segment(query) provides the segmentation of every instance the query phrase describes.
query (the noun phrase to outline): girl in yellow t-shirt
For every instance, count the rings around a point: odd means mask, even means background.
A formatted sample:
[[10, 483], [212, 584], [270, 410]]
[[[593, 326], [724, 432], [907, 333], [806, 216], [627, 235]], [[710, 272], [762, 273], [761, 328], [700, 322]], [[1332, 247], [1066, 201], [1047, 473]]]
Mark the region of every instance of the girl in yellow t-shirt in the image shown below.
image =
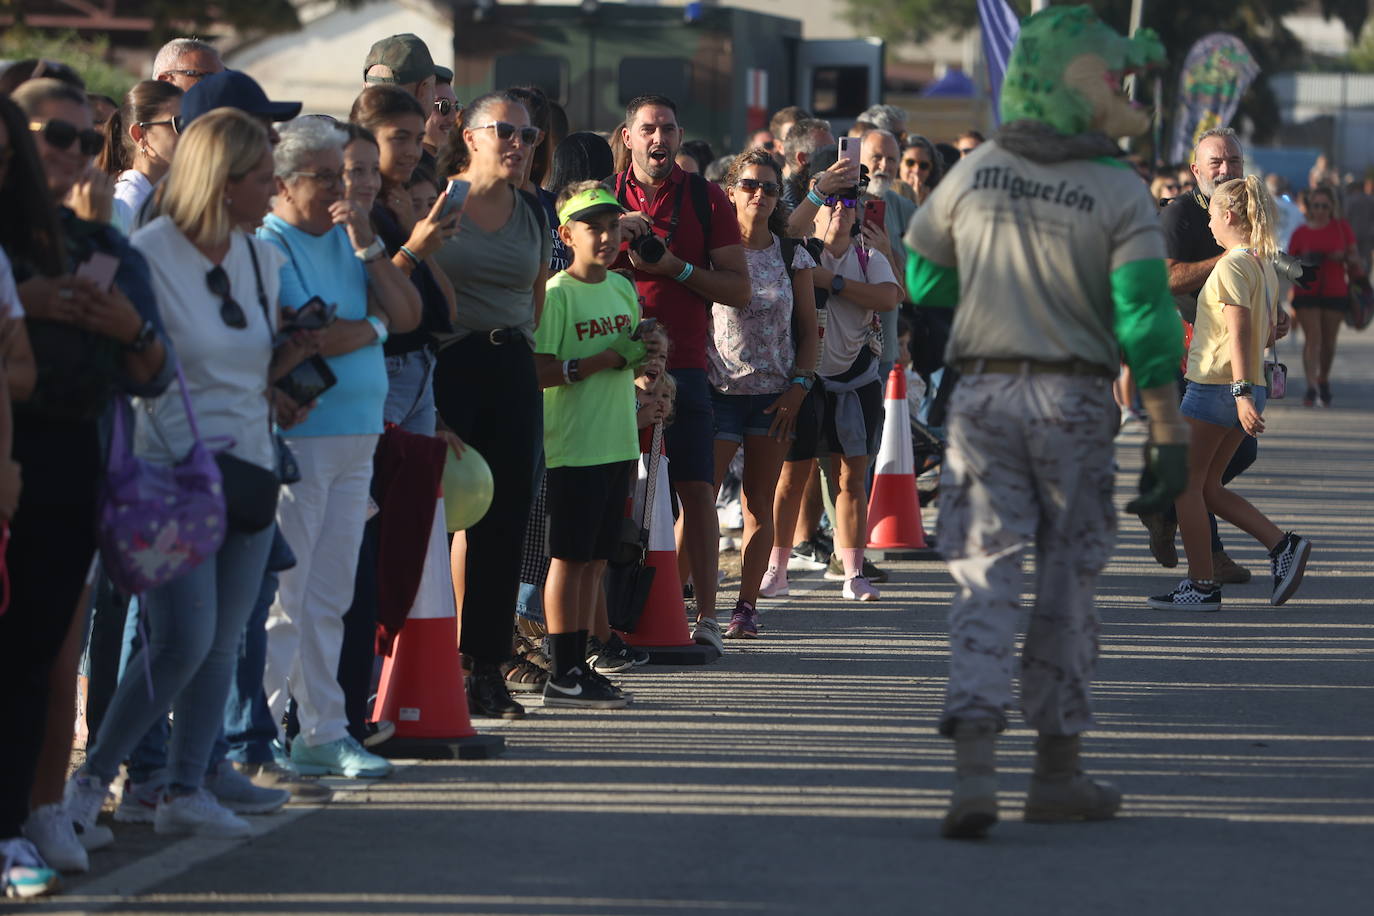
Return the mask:
[[1274, 341], [1280, 287], [1274, 270], [1276, 208], [1262, 181], [1256, 175], [1223, 183], [1214, 191], [1209, 208], [1209, 229], [1226, 252], [1210, 274], [1199, 296], [1197, 317], [1188, 353], [1187, 388], [1180, 409], [1191, 429], [1188, 488], [1175, 502], [1188, 565], [1188, 575], [1172, 593], [1148, 599], [1158, 609], [1218, 610], [1222, 597], [1214, 577], [1208, 510], [1253, 536], [1269, 549], [1274, 582], [1270, 603], [1281, 605], [1298, 589], [1311, 548], [1309, 540], [1281, 530], [1243, 497], [1223, 487], [1220, 477], [1246, 435], [1259, 436], [1266, 429], [1261, 415], [1267, 394], [1262, 373], [1264, 348]]

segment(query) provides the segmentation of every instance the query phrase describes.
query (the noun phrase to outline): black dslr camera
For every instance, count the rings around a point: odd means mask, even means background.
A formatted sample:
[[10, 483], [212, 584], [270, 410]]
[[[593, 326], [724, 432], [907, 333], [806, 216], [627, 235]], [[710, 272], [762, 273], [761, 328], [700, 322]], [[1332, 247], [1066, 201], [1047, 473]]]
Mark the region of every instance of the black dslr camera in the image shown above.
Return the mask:
[[642, 262], [653, 264], [657, 263], [663, 258], [667, 251], [664, 241], [652, 232], [648, 232], [630, 241], [628, 246]]

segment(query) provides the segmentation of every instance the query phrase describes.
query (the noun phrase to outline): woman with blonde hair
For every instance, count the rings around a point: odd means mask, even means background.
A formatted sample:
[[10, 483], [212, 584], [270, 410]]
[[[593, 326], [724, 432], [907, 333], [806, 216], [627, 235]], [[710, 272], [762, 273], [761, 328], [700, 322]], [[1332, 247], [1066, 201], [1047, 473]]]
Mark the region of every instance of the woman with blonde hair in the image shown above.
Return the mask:
[[[274, 348], [281, 255], [239, 229], [263, 218], [273, 193], [272, 157], [265, 129], [255, 118], [233, 109], [220, 109], [198, 118], [181, 139], [181, 153], [170, 168], [161, 202], [162, 215], [134, 234], [131, 242], [149, 264], [166, 332], [182, 362], [185, 384], [201, 439], [226, 441], [228, 455], [275, 474], [276, 453], [271, 431], [270, 384], [309, 353], [310, 341], [296, 340]], [[146, 614], [150, 640], [128, 663], [83, 766], [69, 780], [66, 796], [70, 817], [84, 825], [93, 824], [120, 765], [151, 726], [173, 710], [166, 790], [157, 803], [155, 832], [226, 836], [246, 836], [250, 826], [222, 805], [204, 786], [242, 636], [262, 581], [274, 532], [270, 526], [256, 532], [230, 529], [218, 551], [190, 571], [142, 596], [141, 613]], [[174, 390], [142, 403], [135, 431], [135, 451], [142, 459], [164, 464], [180, 462], [196, 441], [180, 393]], [[299, 406], [278, 399], [277, 420], [286, 426], [300, 418]], [[290, 795], [277, 791], [278, 807]]]
[[1261, 178], [1253, 175], [1225, 182], [1216, 189], [1209, 204], [1209, 228], [1224, 252], [1198, 296], [1197, 316], [1188, 352], [1187, 387], [1180, 409], [1190, 428], [1188, 487], [1175, 503], [1188, 564], [1188, 576], [1170, 593], [1148, 599], [1155, 609], [1219, 610], [1222, 592], [1215, 578], [1208, 514], [1209, 510], [1257, 539], [1269, 552], [1273, 577], [1272, 605], [1284, 604], [1299, 586], [1311, 548], [1310, 540], [1280, 529], [1249, 502], [1221, 484], [1222, 475], [1245, 435], [1259, 436], [1265, 429], [1262, 413], [1268, 393], [1263, 372], [1263, 350], [1275, 341], [1280, 285], [1274, 268], [1276, 208]]

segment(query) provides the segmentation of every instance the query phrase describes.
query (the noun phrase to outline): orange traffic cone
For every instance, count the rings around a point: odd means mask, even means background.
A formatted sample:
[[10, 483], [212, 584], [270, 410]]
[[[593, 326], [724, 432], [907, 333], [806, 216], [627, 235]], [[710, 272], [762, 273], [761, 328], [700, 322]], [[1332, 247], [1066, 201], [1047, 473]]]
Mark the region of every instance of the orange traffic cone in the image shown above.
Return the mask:
[[903, 367], [896, 364], [889, 374], [885, 398], [883, 435], [868, 508], [868, 551], [883, 559], [935, 559], [938, 555], [927, 543], [920, 513]]
[[[651, 510], [646, 566], [654, 570], [651, 588], [643, 611], [633, 632], [622, 634], [626, 642], [649, 651], [651, 664], [682, 665], [704, 665], [719, 660], [720, 654], [713, 647], [694, 643], [688, 628], [681, 580], [679, 576], [671, 505], [672, 497], [665, 455], [656, 462], [649, 462], [649, 454], [643, 454], [638, 464], [638, 481], [631, 511], [634, 519], [642, 517], [650, 468], [657, 470]], [[655, 433], [653, 443], [661, 443], [661, 434]]]
[[412, 759], [484, 759], [504, 752], [503, 737], [477, 734], [470, 721], [458, 646], [456, 606], [450, 572], [444, 506], [440, 499], [434, 518], [424, 569], [416, 599], [389, 657], [385, 659], [375, 713], [377, 720], [390, 720], [397, 726], [394, 736], [374, 749], [385, 757]]

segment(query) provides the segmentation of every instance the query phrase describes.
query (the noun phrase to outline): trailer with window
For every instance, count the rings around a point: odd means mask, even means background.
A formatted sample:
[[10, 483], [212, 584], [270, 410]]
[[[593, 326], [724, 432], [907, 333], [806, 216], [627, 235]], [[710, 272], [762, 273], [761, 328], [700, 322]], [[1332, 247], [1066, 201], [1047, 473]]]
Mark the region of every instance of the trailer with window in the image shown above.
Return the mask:
[[770, 112], [794, 103], [832, 122], [838, 132], [847, 129], [862, 110], [882, 100], [883, 44], [878, 40], [803, 40], [800, 21], [756, 12], [696, 4], [672, 7], [584, 2], [579, 6], [495, 3], [490, 0], [466, 0], [458, 6], [454, 29], [455, 70], [454, 89], [460, 101], [503, 86], [536, 85], [565, 108], [575, 128], [607, 131], [621, 123], [626, 102], [642, 93], [666, 95], [678, 104], [679, 120], [689, 137], [707, 139], [719, 152], [741, 149], [751, 132], [766, 126]]

